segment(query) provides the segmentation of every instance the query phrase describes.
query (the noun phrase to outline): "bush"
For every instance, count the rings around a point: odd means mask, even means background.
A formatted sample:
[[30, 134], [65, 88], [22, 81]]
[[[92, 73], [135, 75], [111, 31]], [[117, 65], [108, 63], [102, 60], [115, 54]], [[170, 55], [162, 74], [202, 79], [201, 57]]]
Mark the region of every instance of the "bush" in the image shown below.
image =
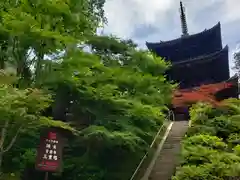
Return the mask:
[[172, 176], [172, 180], [206, 180], [222, 180], [226, 177], [232, 177], [239, 176], [240, 174], [240, 163], [235, 163], [230, 165], [222, 162], [214, 162], [212, 163], [207, 163], [199, 166], [193, 165], [188, 165], [180, 167], [177, 171], [176, 175], [173, 178]]
[[233, 147], [240, 144], [240, 134], [236, 133], [231, 133], [233, 134], [230, 134], [227, 140], [227, 142], [228, 142], [230, 147]]
[[199, 145], [211, 148], [213, 149], [224, 150], [228, 147], [227, 146], [222, 140], [223, 139], [221, 139], [216, 136], [207, 135], [203, 135], [199, 134], [201, 135], [196, 135], [189, 137], [183, 141], [183, 145], [184, 147], [193, 146]]
[[239, 144], [240, 140], [240, 123], [239, 119], [240, 115], [240, 100], [232, 99], [223, 102], [222, 106], [213, 108], [210, 104], [198, 103], [192, 106], [190, 113], [193, 126], [188, 129], [187, 136], [182, 143], [181, 162], [181, 166], [177, 168], [177, 173], [171, 178], [174, 180], [189, 180], [210, 179], [214, 180], [219, 179], [223, 179], [228, 176], [229, 177], [240, 176], [240, 148]]
[[235, 149], [233, 149], [235, 154], [239, 156], [240, 156], [240, 145], [238, 145], [233, 148]]
[[189, 137], [190, 136], [201, 134], [206, 134], [210, 135], [215, 136], [217, 133], [216, 129], [213, 127], [208, 126], [204, 125], [193, 125], [195, 126], [191, 126], [190, 129], [189, 127], [187, 133], [185, 134]]

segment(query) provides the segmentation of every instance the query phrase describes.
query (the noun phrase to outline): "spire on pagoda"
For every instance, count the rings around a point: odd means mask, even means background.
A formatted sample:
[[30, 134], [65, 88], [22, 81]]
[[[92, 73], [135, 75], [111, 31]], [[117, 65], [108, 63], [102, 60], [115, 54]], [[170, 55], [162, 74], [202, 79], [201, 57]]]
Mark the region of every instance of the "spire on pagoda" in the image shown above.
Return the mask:
[[185, 9], [182, 3], [182, 1], [180, 1], [180, 14], [181, 24], [182, 32], [182, 36], [186, 36], [189, 35], [188, 32], [187, 24], [186, 19]]

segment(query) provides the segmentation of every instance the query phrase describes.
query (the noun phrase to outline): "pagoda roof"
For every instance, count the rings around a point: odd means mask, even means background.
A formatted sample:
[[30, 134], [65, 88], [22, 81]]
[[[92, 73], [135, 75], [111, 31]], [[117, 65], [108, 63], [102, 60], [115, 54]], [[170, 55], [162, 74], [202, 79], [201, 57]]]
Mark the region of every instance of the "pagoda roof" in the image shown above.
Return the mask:
[[216, 52], [205, 56], [202, 56], [178, 62], [174, 62], [173, 61], [172, 66], [167, 72], [167, 74], [170, 79], [175, 81], [179, 83], [181, 88], [188, 88], [201, 85], [201, 84], [222, 82], [228, 79], [229, 79], [229, 72], [228, 51], [228, 46], [226, 46], [221, 50]]
[[234, 75], [227, 80], [226, 81], [226, 82], [230, 82], [236, 84], [238, 84], [238, 78], [239, 80], [238, 74], [236, 74]]
[[[227, 45], [224, 48], [218, 51], [213, 53], [200, 56], [186, 60], [184, 60], [177, 62], [173, 62], [172, 65], [174, 66], [183, 65], [191, 63], [191, 64], [196, 63], [205, 63], [206, 61], [210, 61], [219, 60], [217, 59], [228, 62], [228, 49], [229, 49]], [[224, 58], [220, 58], [223, 56], [224, 56]], [[220, 61], [219, 63], [221, 63]]]
[[149, 50], [155, 52], [158, 56], [163, 57], [173, 62], [180, 61], [185, 59], [189, 59], [195, 57], [209, 54], [213, 53], [222, 49], [221, 29], [221, 25], [219, 21], [216, 25], [209, 29], [196, 34], [181, 37], [173, 40], [154, 43], [150, 42], [146, 42], [146, 46], [147, 46]]

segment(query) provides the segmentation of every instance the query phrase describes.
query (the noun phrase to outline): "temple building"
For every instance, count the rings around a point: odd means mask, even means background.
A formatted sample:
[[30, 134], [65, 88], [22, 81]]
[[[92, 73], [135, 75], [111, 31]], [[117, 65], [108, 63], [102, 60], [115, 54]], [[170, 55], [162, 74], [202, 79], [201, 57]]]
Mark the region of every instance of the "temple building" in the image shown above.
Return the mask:
[[189, 35], [188, 31], [185, 10], [181, 1], [180, 4], [180, 14], [182, 34], [179, 38], [170, 41], [150, 42], [146, 42], [147, 48], [158, 56], [163, 57], [167, 61], [171, 62], [172, 66], [166, 73], [168, 79], [173, 81], [179, 83], [179, 90], [173, 98], [173, 107], [183, 109], [183, 106], [179, 99], [186, 100], [183, 95], [196, 93], [197, 89], [204, 85], [212, 88], [211, 93], [216, 100], [216, 102], [231, 97], [238, 98], [238, 76], [231, 77], [230, 79], [228, 55], [228, 46], [223, 47], [221, 35], [221, 26], [220, 22], [215, 25], [211, 28], [196, 34]]

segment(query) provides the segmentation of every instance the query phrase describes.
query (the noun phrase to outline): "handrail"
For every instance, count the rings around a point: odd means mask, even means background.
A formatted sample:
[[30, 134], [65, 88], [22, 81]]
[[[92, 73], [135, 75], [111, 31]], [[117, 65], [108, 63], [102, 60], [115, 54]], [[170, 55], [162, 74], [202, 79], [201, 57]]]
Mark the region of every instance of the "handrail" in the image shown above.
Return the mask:
[[[143, 163], [145, 159], [146, 159], [149, 152], [150, 151], [147, 151], [141, 160], [136, 169], [131, 177], [131, 179], [129, 180], [133, 180], [139, 171], [139, 170]], [[149, 145], [149, 149], [151, 149], [155, 143], [157, 139], [158, 138], [161, 131], [164, 126], [164, 122], [163, 124], [159, 129], [159, 130], [155, 136], [150, 146]], [[171, 118], [171, 114], [173, 116], [173, 120], [171, 121], [175, 121], [175, 117], [173, 112], [170, 110], [168, 111], [168, 115], [165, 119], [169, 120]]]

